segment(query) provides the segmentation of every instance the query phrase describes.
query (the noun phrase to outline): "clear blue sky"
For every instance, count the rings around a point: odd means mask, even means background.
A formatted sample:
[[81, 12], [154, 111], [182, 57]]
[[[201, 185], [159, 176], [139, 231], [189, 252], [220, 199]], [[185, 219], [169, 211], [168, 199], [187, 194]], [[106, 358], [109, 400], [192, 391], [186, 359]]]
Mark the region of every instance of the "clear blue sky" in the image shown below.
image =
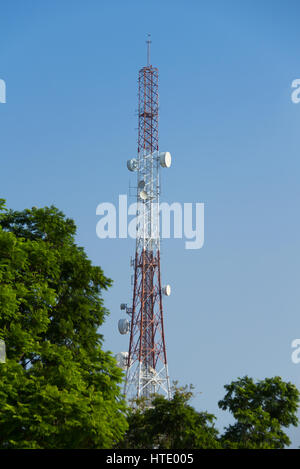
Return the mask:
[[[172, 285], [172, 296], [165, 301], [166, 335], [170, 375], [181, 383], [193, 383], [200, 394], [194, 400], [194, 406], [217, 414], [220, 428], [231, 420], [229, 416], [218, 410], [217, 401], [224, 396], [223, 384], [246, 374], [258, 379], [279, 375], [300, 387], [300, 366], [291, 362], [291, 341], [300, 337], [299, 241], [300, 171], [299, 153], [300, 106], [291, 102], [291, 82], [300, 77], [299, 30], [299, 1], [255, 0], [239, 1], [159, 0], [98, 0], [2, 1], [0, 5], [0, 76], [7, 84], [7, 104], [0, 104], [0, 195], [6, 199], [9, 207], [17, 209], [54, 204], [75, 220], [78, 227], [78, 244], [84, 246], [93, 263], [100, 265], [115, 284], [104, 297], [111, 314], [104, 327], [105, 347], [115, 353], [127, 349], [129, 339], [118, 334], [117, 321], [122, 315], [119, 309], [120, 302], [130, 302], [131, 293], [129, 260], [135, 249], [134, 240], [99, 240], [96, 236], [96, 206], [101, 202], [117, 202], [119, 194], [128, 193], [129, 175], [125, 160], [136, 155], [137, 72], [146, 62], [145, 38], [149, 31], [152, 35], [152, 63], [160, 69], [160, 148], [172, 152], [174, 166], [163, 174], [163, 200], [169, 202], [205, 202], [205, 246], [199, 251], [185, 251], [183, 240], [164, 241], [162, 248], [163, 279]], [[292, 431], [294, 445], [300, 446], [299, 429]]]

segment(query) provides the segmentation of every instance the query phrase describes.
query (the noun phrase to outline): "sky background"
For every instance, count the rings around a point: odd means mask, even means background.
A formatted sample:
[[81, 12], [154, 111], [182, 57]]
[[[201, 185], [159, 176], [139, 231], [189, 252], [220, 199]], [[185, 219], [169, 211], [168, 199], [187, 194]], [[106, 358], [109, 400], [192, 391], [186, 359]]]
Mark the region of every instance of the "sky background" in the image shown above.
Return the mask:
[[[172, 295], [164, 301], [166, 338], [170, 377], [183, 385], [194, 383], [197, 394], [192, 403], [199, 410], [206, 410], [217, 415], [220, 430], [231, 421], [229, 414], [219, 410], [216, 402], [224, 396], [223, 385], [247, 374], [257, 380], [278, 375], [300, 387], [300, 365], [293, 364], [291, 342], [300, 336], [299, 244], [300, 166], [299, 150], [300, 106], [291, 102], [292, 80], [300, 78], [299, 25], [300, 5], [298, 1], [256, 0], [197, 1], [187, 0], [94, 0], [10, 1], [0, 0], [0, 78], [6, 80], [7, 104], [0, 104], [0, 197], [6, 198], [8, 207], [16, 209], [54, 204], [78, 225], [77, 241], [96, 265], [101, 265], [106, 275], [114, 280], [114, 285], [103, 297], [111, 313], [102, 329], [106, 348], [115, 353], [128, 350], [128, 336], [119, 336], [116, 322], [125, 315], [119, 309], [120, 303], [131, 301], [131, 269], [129, 263], [135, 249], [135, 240], [101, 240], [96, 237], [96, 206], [102, 202], [118, 203], [118, 194], [127, 194], [130, 177], [125, 160], [136, 156], [137, 124], [137, 71], [146, 64], [146, 34], [152, 34], [151, 62], [160, 71], [160, 149], [172, 152], [172, 167], [162, 173], [162, 202], [203, 202], [205, 206], [205, 245], [198, 251], [185, 250], [184, 240], [164, 240], [162, 244], [162, 282], [172, 285]], [[300, 429], [289, 431], [295, 448], [300, 446]]]

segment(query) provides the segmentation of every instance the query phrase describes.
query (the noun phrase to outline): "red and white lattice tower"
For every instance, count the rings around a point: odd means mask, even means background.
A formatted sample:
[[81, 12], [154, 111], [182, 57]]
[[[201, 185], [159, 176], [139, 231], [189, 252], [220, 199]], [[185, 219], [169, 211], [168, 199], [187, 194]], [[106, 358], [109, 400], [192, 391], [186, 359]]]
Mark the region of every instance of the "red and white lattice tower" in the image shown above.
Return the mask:
[[160, 234], [159, 223], [160, 167], [169, 168], [171, 164], [171, 156], [169, 152], [159, 152], [158, 123], [159, 115], [158, 69], [150, 65], [150, 40], [148, 40], [148, 64], [139, 71], [138, 86], [138, 141], [137, 158], [128, 160], [127, 164], [128, 170], [137, 172], [137, 230], [135, 258], [133, 262], [134, 272], [134, 282], [132, 308], [122, 303], [121, 308], [130, 316], [130, 320], [124, 319], [119, 320], [119, 330], [121, 334], [130, 333], [129, 351], [119, 355], [126, 373], [124, 392], [127, 398], [144, 397], [148, 399], [154, 393], [164, 394], [170, 399], [170, 386], [168, 370], [164, 329], [163, 306], [162, 295], [170, 296], [170, 285], [162, 287], [160, 268]]

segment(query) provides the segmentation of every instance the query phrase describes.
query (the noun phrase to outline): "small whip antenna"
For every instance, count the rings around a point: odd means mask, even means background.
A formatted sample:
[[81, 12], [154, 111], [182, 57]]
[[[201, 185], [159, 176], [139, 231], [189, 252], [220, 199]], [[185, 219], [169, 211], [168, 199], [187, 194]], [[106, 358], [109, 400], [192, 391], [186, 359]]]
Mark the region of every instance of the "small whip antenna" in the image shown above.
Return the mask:
[[147, 66], [150, 66], [150, 59], [151, 43], [152, 43], [151, 39], [151, 35], [152, 34], [148, 33], [148, 38], [146, 42], [147, 44]]

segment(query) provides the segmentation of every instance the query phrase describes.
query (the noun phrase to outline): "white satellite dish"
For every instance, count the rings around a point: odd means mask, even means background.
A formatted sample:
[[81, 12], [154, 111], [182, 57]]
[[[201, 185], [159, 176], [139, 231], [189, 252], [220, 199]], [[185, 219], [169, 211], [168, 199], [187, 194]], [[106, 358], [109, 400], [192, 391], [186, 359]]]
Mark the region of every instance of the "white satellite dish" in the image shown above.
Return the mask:
[[124, 370], [127, 368], [128, 364], [128, 352], [120, 352], [114, 356], [117, 362], [117, 364], [120, 368]]
[[162, 291], [165, 296], [170, 296], [171, 294], [171, 286], [169, 285], [167, 285], [163, 287]]
[[171, 166], [171, 162], [172, 160], [170, 152], [163, 152], [159, 154], [160, 164], [163, 168], [170, 168]]
[[120, 319], [118, 322], [118, 329], [121, 335], [125, 335], [129, 333], [130, 327], [130, 322], [126, 318], [124, 319]]
[[137, 171], [138, 167], [138, 161], [135, 159], [129, 159], [131, 160], [127, 160], [127, 166], [128, 170], [132, 172]]
[[141, 200], [147, 200], [149, 197], [147, 192], [143, 190], [142, 189], [139, 193], [139, 196]]

